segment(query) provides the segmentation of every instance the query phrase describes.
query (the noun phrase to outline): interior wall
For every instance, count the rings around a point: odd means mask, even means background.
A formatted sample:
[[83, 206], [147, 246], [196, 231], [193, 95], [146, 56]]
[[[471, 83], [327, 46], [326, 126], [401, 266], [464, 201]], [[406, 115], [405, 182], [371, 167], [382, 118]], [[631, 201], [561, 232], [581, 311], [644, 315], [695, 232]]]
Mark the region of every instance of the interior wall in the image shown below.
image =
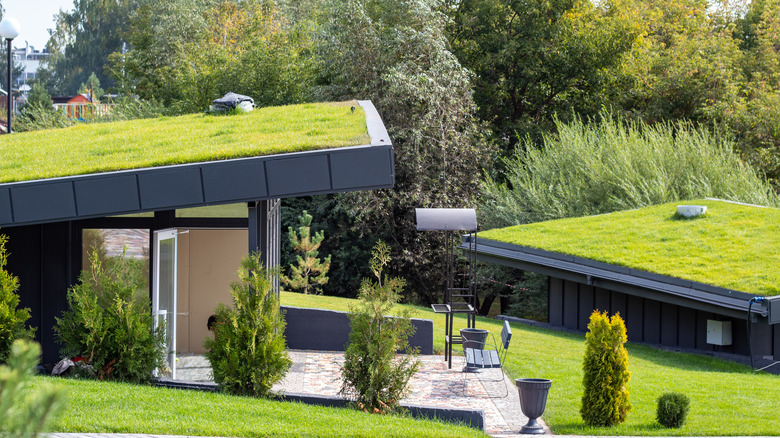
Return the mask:
[[230, 283], [237, 279], [236, 274], [241, 260], [247, 253], [248, 230], [244, 229], [181, 229], [178, 237], [177, 284], [178, 291], [177, 308], [177, 352], [182, 353], [204, 353], [203, 342], [209, 334], [207, 327], [208, 317], [214, 313], [218, 303], [231, 304]]

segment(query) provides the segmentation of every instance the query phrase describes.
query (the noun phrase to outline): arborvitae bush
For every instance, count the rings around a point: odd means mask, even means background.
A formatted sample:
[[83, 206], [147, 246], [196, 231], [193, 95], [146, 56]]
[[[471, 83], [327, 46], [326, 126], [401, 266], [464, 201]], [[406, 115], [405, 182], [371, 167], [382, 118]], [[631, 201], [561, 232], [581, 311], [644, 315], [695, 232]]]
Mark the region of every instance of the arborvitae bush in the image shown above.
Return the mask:
[[69, 309], [56, 319], [55, 334], [63, 346], [62, 353], [67, 356], [83, 356], [87, 362], [93, 366], [99, 378], [132, 382], [148, 382], [153, 376], [153, 371], [164, 368], [165, 331], [162, 325], [155, 329], [148, 295], [137, 293], [138, 289], [145, 286], [145, 278], [137, 272], [135, 261], [127, 259], [123, 256], [104, 264], [96, 250], [90, 255], [90, 266], [80, 274], [79, 283], [68, 290], [67, 297]]
[[8, 254], [5, 246], [8, 239], [6, 235], [0, 235], [0, 363], [5, 362], [8, 356], [13, 341], [17, 339], [32, 339], [35, 330], [25, 328], [25, 323], [29, 319], [30, 315], [29, 309], [25, 308], [21, 309], [17, 309], [20, 300], [17, 291], [19, 287], [18, 279], [10, 273], [5, 270]]
[[581, 415], [586, 424], [593, 426], [611, 426], [624, 422], [632, 407], [629, 400], [628, 384], [630, 377], [628, 355], [624, 345], [627, 340], [625, 323], [619, 314], [609, 317], [606, 312], [602, 313], [595, 311], [591, 315], [586, 338], [586, 348], [583, 364], [583, 381], [584, 391], [582, 399]]
[[[340, 393], [356, 397], [356, 408], [373, 413], [389, 413], [397, 410], [401, 399], [405, 393], [409, 379], [416, 373], [420, 365], [417, 355], [417, 350], [409, 347], [408, 337], [414, 333], [414, 328], [406, 312], [394, 318], [387, 317], [399, 300], [405, 282], [402, 278], [383, 276], [383, 269], [390, 261], [389, 247], [380, 240], [374, 247], [370, 267], [377, 281], [364, 278], [361, 284], [358, 307], [352, 309], [349, 316], [351, 324], [350, 342], [345, 352], [345, 360], [342, 370], [343, 385]], [[405, 355], [397, 355], [402, 350], [410, 353]]]
[[216, 323], [213, 327], [214, 339], [207, 338], [204, 344], [206, 349], [206, 358], [210, 361], [215, 382], [228, 392], [239, 395], [264, 396], [268, 395], [274, 383], [282, 379], [292, 364], [287, 352], [284, 334], [285, 321], [279, 305], [279, 299], [272, 287], [271, 281], [258, 253], [253, 253], [242, 259], [238, 273], [239, 281], [231, 282], [231, 293], [233, 301], [233, 309], [221, 304], [216, 309]]
[[668, 428], [677, 428], [682, 427], [687, 417], [689, 411], [690, 401], [688, 397], [681, 393], [665, 393], [657, 399], [657, 407], [656, 418], [658, 423]]
[[41, 433], [46, 431], [48, 423], [60, 412], [65, 408], [65, 394], [63, 390], [46, 384], [38, 384], [32, 380], [41, 352], [40, 346], [36, 343], [25, 340], [15, 340], [12, 345], [9, 353], [7, 365], [0, 365], [0, 436], [4, 437], [25, 438], [39, 437]]

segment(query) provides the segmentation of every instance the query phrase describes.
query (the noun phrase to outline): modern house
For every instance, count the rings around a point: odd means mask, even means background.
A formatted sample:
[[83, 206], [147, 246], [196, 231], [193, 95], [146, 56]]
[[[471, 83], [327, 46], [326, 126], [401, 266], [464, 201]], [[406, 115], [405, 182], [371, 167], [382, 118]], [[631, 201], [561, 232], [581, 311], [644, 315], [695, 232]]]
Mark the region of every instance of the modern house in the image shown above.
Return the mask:
[[229, 281], [234, 280], [241, 256], [259, 249], [268, 267], [279, 264], [280, 238], [280, 202], [281, 198], [394, 187], [393, 147], [376, 109], [369, 100], [262, 108], [245, 114], [218, 116], [202, 114], [76, 126], [0, 137], [0, 168], [0, 232], [9, 236], [9, 271], [19, 277], [21, 305], [32, 310], [30, 325], [38, 328], [36, 335], [43, 346], [43, 362], [57, 361], [59, 352], [53, 331], [55, 320], [67, 306], [66, 290], [77, 281], [83, 262], [85, 236], [94, 236], [94, 230], [121, 229], [137, 230], [124, 235], [134, 252], [144, 254], [137, 246], [148, 245], [150, 292], [156, 317], [167, 322], [170, 351], [197, 352], [206, 334], [207, 320], [217, 301], [229, 302]]
[[[780, 241], [780, 210], [776, 209], [708, 199], [691, 202], [708, 208], [702, 216], [688, 219], [676, 215], [677, 203], [589, 217], [557, 220], [481, 232], [477, 240], [477, 257], [482, 260], [542, 274], [548, 276], [548, 321], [551, 326], [586, 331], [590, 314], [595, 310], [618, 313], [626, 320], [628, 340], [677, 348], [748, 355], [766, 361], [780, 358]], [[461, 247], [466, 250], [473, 247], [467, 240]]]

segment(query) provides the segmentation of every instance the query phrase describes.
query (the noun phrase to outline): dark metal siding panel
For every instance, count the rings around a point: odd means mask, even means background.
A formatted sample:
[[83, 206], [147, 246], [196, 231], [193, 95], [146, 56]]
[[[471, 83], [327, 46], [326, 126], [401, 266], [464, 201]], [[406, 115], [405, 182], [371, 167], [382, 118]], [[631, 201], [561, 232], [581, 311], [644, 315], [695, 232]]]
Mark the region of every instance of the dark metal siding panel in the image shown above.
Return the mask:
[[554, 326], [563, 326], [563, 280], [559, 278], [550, 277], [549, 282], [549, 296], [548, 307], [549, 323]]
[[586, 331], [590, 316], [595, 308], [595, 294], [594, 287], [589, 285], [581, 284], [579, 285], [578, 328], [579, 330]]
[[683, 307], [678, 307], [678, 342], [680, 347], [689, 348], [695, 348], [696, 344], [696, 310], [691, 308]]
[[11, 192], [15, 222], [26, 222], [52, 220], [75, 217], [76, 211], [72, 182], [53, 183], [28, 185], [11, 188]]
[[655, 300], [645, 299], [644, 302], [644, 314], [643, 341], [648, 343], [659, 344], [661, 343], [661, 332], [660, 328], [661, 318], [661, 303]]
[[10, 194], [10, 190], [6, 188], [0, 188], [0, 225], [8, 224], [12, 224], [13, 219], [12, 214]]
[[199, 168], [194, 166], [181, 169], [162, 171], [152, 171], [141, 173], [138, 176], [141, 199], [141, 209], [150, 210], [183, 206], [202, 204], [203, 199], [200, 172]]
[[703, 350], [713, 350], [713, 346], [706, 343], [707, 329], [707, 319], [714, 319], [714, 315], [710, 312], [696, 311], [696, 343], [695, 348]]
[[55, 318], [60, 317], [62, 312], [67, 309], [67, 290], [70, 285], [69, 259], [71, 251], [70, 244], [70, 222], [65, 222], [50, 224], [41, 225], [42, 236], [41, 243], [41, 261], [43, 273], [41, 280], [41, 294], [43, 303], [41, 309], [40, 338], [43, 355], [42, 359], [44, 363], [52, 363], [58, 360], [60, 346], [54, 335]]
[[610, 313], [613, 315], [618, 314], [624, 319], [626, 319], [627, 313], [627, 299], [625, 294], [619, 292], [611, 291], [611, 304]]
[[625, 314], [622, 314], [626, 323], [628, 340], [632, 342], [642, 342], [644, 339], [644, 304], [642, 298], [630, 295], [626, 295], [626, 305], [627, 309]]
[[570, 329], [576, 329], [578, 326], [577, 316], [578, 318], [578, 283], [569, 281], [564, 281], [563, 314], [563, 326]]
[[661, 320], [660, 324], [661, 338], [660, 344], [664, 345], [671, 346], [678, 346], [678, 306], [667, 303], [661, 303]]
[[[755, 357], [760, 358], [766, 355], [771, 355], [771, 340], [772, 330], [770, 326], [762, 322], [763, 323], [756, 323], [751, 327], [752, 347]], [[747, 337], [747, 327], [746, 320], [727, 319], [731, 321], [732, 331], [732, 343], [731, 352], [735, 354], [748, 355]]]
[[389, 148], [371, 148], [369, 149], [353, 150], [342, 152], [334, 152], [331, 156], [331, 167], [333, 178], [333, 189], [340, 190], [363, 186], [379, 186], [393, 184], [393, 165]]
[[[0, 230], [0, 232], [8, 237], [7, 247], [9, 254], [8, 258], [7, 271], [17, 277], [19, 281], [20, 308], [29, 308], [31, 314], [27, 324], [32, 327], [39, 327], [41, 319], [41, 307], [42, 303], [41, 290], [41, 234], [40, 225], [29, 225], [31, 226], [11, 227]], [[40, 329], [35, 335], [40, 342]]]
[[776, 360], [780, 359], [780, 324], [772, 325], [773, 331], [773, 342], [772, 353], [775, 359]]
[[329, 165], [327, 155], [305, 156], [293, 158], [267, 161], [266, 168], [269, 195], [275, 198], [289, 196], [302, 193], [326, 191], [331, 189]]
[[600, 312], [610, 312], [610, 291], [605, 289], [596, 287], [595, 290], [595, 306], [594, 310], [598, 310]]
[[266, 198], [268, 194], [266, 183], [264, 162], [260, 160], [250, 160], [243, 162], [229, 162], [209, 165], [202, 168], [205, 202], [210, 203], [222, 202], [234, 200], [254, 200]]
[[79, 180], [74, 182], [74, 186], [79, 215], [86, 216], [105, 214], [113, 214], [124, 211], [136, 211], [140, 209], [140, 205], [137, 181], [135, 175], [124, 174], [115, 176]]

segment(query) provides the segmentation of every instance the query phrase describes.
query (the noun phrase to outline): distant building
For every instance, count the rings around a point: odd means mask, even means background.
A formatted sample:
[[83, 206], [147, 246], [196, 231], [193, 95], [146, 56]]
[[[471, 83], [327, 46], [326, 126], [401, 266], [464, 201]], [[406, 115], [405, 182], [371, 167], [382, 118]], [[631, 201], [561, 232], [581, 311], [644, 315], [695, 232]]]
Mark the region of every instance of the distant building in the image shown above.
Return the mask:
[[50, 54], [45, 48], [40, 51], [35, 49], [27, 43], [24, 48], [14, 48], [13, 53], [14, 64], [21, 65], [24, 73], [14, 78], [15, 87], [20, 87], [23, 85], [36, 78], [41, 62], [47, 60]]

